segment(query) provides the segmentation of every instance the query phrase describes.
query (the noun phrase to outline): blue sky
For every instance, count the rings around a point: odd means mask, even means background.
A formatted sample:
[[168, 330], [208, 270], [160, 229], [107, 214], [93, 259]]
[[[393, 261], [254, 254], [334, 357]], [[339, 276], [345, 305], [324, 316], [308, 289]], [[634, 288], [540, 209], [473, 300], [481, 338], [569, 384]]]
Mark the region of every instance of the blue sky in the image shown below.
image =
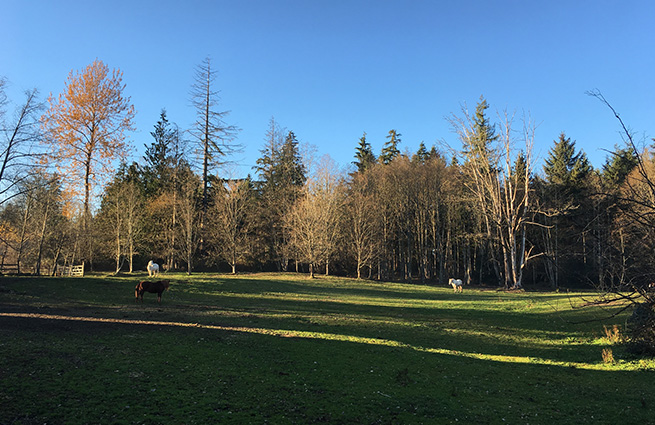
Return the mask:
[[317, 157], [327, 153], [342, 166], [350, 164], [363, 131], [378, 154], [391, 128], [402, 134], [401, 150], [416, 151], [420, 142], [457, 146], [457, 139], [445, 117], [458, 112], [464, 102], [472, 109], [482, 94], [489, 101], [491, 117], [504, 110], [529, 113], [537, 124], [535, 153], [542, 161], [562, 130], [584, 150], [595, 167], [600, 167], [614, 145], [621, 142], [619, 125], [608, 109], [584, 93], [599, 88], [640, 139], [653, 137], [655, 40], [652, 24], [655, 13], [655, 1], [406, 1], [309, 0], [301, 1], [66, 1], [0, 0], [0, 75], [10, 80], [10, 99], [20, 102], [22, 90], [37, 87], [44, 98], [62, 91], [70, 70], [80, 70], [97, 58], [111, 67], [122, 69], [127, 92], [137, 110], [137, 131], [130, 135], [135, 150], [134, 159], [140, 159], [162, 107], [168, 110], [168, 119], [187, 129], [195, 118], [188, 98], [195, 66], [209, 55], [218, 71], [216, 88], [220, 90], [222, 109], [231, 111], [226, 121], [242, 129], [237, 139], [244, 151], [231, 158], [239, 165], [232, 174], [247, 175], [259, 156], [271, 117], [296, 134], [301, 143], [315, 146]]

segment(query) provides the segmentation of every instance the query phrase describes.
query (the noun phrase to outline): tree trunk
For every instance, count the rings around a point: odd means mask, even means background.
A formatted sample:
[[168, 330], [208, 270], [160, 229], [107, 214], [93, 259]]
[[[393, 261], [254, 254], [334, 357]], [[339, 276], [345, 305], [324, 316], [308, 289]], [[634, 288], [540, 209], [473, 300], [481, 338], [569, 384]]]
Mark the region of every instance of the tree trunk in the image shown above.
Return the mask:
[[24, 251], [25, 247], [25, 242], [27, 238], [27, 231], [29, 214], [30, 214], [32, 206], [32, 197], [30, 193], [28, 193], [24, 212], [20, 235], [20, 238], [18, 246], [17, 261], [17, 274], [21, 274], [21, 264]]
[[361, 255], [358, 249], [357, 256], [357, 279], [361, 279], [361, 266], [362, 268], [361, 259]]
[[47, 200], [45, 211], [40, 233], [38, 249], [37, 258], [35, 269], [35, 274], [41, 276], [41, 267], [43, 252], [43, 248], [45, 241], [45, 235], [47, 226], [47, 222], [49, 215], [50, 200]]
[[115, 262], [116, 262], [115, 271], [116, 274], [119, 273], [120, 269], [121, 248], [120, 241], [120, 236], [118, 231], [117, 230], [116, 239], [116, 243]]
[[131, 239], [129, 246], [129, 272], [132, 273], [133, 273], [133, 264], [134, 248], [134, 244], [132, 240]]

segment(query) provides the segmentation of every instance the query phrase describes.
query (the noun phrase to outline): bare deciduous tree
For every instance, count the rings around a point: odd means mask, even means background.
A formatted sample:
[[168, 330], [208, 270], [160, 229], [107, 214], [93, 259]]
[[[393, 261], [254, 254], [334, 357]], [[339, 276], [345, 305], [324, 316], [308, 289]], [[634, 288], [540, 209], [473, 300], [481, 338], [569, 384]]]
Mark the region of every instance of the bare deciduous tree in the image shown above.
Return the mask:
[[350, 184], [346, 205], [347, 217], [346, 221], [349, 231], [345, 238], [349, 243], [349, 251], [355, 256], [357, 279], [362, 278], [362, 268], [368, 267], [370, 277], [373, 265], [379, 250], [379, 211], [376, 205], [376, 200], [372, 188], [371, 173], [356, 173]]
[[655, 257], [651, 254], [655, 248], [655, 235], [653, 231], [655, 227], [655, 158], [650, 150], [638, 145], [633, 133], [628, 128], [619, 114], [599, 90], [594, 90], [586, 93], [597, 99], [609, 109], [618, 121], [621, 128], [621, 135], [629, 150], [635, 153], [636, 166], [623, 182], [619, 192], [609, 194], [619, 206], [621, 214], [617, 219], [621, 230], [619, 244], [623, 245], [620, 261], [625, 262], [625, 255], [630, 255], [632, 261], [635, 265], [627, 279], [616, 280], [603, 285], [603, 298], [611, 301], [617, 297], [634, 303], [638, 303], [644, 300], [651, 306], [655, 305], [655, 293], [650, 286], [655, 279], [655, 275], [652, 271], [652, 267], [655, 263]]
[[464, 149], [462, 153], [465, 169], [470, 178], [466, 184], [469, 190], [475, 195], [486, 225], [487, 237], [496, 243], [501, 252], [504, 285], [508, 288], [518, 288], [522, 286], [523, 269], [529, 257], [529, 251], [526, 251], [526, 227], [530, 220], [529, 214], [530, 198], [530, 183], [532, 172], [532, 145], [534, 138], [534, 125], [526, 121], [522, 133], [526, 149], [517, 155], [514, 150], [513, 118], [506, 113], [502, 118], [499, 135], [495, 135], [495, 128], [490, 125], [484, 114], [487, 102], [482, 99], [473, 118], [463, 107], [463, 117], [454, 117], [451, 121], [462, 142]]
[[324, 157], [314, 177], [307, 180], [302, 194], [286, 217], [287, 228], [290, 236], [289, 244], [299, 259], [309, 264], [310, 277], [314, 277], [317, 265], [321, 263], [326, 265], [326, 274], [329, 274], [329, 268], [330, 260], [337, 248], [340, 235], [339, 231], [343, 201], [342, 180], [340, 174], [335, 169], [335, 164], [331, 159]]
[[317, 196], [313, 195], [310, 189], [311, 179], [308, 180], [303, 193], [285, 217], [285, 223], [289, 236], [288, 244], [291, 251], [297, 256], [299, 260], [308, 264], [310, 277], [314, 279], [315, 269], [322, 256], [322, 246], [323, 218]]
[[42, 104], [38, 100], [38, 93], [36, 89], [25, 92], [25, 102], [17, 108], [12, 118], [7, 121], [5, 108], [8, 103], [4, 90], [7, 81], [0, 78], [0, 133], [2, 138], [0, 142], [0, 206], [15, 196], [21, 193], [20, 185], [29, 175], [29, 170], [36, 166], [37, 153], [34, 148], [39, 138], [39, 114], [42, 109]]
[[215, 205], [210, 207], [208, 220], [210, 224], [208, 234], [213, 242], [214, 246], [213, 254], [227, 262], [231, 266], [233, 275], [237, 273], [237, 262], [243, 260], [249, 248], [250, 237], [249, 233], [250, 219], [249, 213], [252, 208], [252, 190], [250, 180], [230, 180], [225, 183], [225, 189], [217, 194], [217, 199]]
[[202, 228], [209, 201], [209, 192], [211, 176], [211, 171], [225, 162], [226, 155], [235, 152], [239, 147], [233, 143], [238, 131], [237, 127], [225, 123], [225, 118], [230, 112], [216, 110], [220, 99], [219, 92], [215, 87], [217, 72], [212, 66], [211, 60], [208, 56], [196, 67], [194, 81], [191, 92], [191, 102], [196, 111], [196, 120], [193, 124], [191, 131], [192, 136], [197, 141], [198, 152], [202, 165], [202, 197], [201, 201], [202, 211], [200, 224]]
[[195, 175], [189, 172], [180, 177], [181, 187], [181, 191], [177, 200], [179, 207], [177, 208], [181, 237], [180, 243], [183, 256], [187, 266], [187, 274], [191, 275], [193, 268], [193, 260], [199, 244], [200, 219], [199, 198], [198, 190], [200, 187], [200, 183]]

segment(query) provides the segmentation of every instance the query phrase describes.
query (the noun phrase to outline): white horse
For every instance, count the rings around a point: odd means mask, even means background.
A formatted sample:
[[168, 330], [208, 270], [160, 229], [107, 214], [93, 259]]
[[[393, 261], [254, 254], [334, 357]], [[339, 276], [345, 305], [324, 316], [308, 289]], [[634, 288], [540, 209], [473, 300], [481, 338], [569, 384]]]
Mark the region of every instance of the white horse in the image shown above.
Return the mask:
[[449, 283], [453, 288], [454, 292], [458, 292], [462, 294], [463, 290], [462, 280], [458, 279], [451, 278], [450, 280], [449, 278]]
[[151, 260], [150, 260], [147, 266], [148, 273], [150, 277], [155, 276], [159, 274], [159, 265]]

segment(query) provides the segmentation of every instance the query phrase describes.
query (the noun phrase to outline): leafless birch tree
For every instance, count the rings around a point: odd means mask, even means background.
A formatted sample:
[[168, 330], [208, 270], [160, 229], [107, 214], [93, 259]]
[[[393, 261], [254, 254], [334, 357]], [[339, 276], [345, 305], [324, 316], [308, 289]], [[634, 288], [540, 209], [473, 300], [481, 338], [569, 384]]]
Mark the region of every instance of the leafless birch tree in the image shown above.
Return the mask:
[[249, 249], [250, 236], [249, 231], [250, 222], [249, 213], [253, 206], [251, 189], [249, 180], [230, 180], [225, 183], [225, 188], [217, 194], [217, 201], [210, 209], [208, 220], [211, 224], [208, 234], [213, 242], [214, 248], [211, 253], [227, 262], [232, 267], [232, 274], [237, 274], [237, 263], [244, 258]]
[[329, 274], [329, 261], [336, 250], [340, 232], [341, 212], [343, 203], [341, 178], [334, 170], [334, 163], [329, 160], [324, 159], [314, 177], [307, 180], [302, 194], [286, 217], [287, 228], [290, 235], [289, 245], [302, 262], [309, 264], [310, 277], [314, 278], [316, 267], [321, 263], [326, 264], [326, 274]]
[[372, 187], [371, 175], [365, 172], [355, 174], [349, 186], [346, 208], [346, 227], [347, 234], [345, 238], [349, 246], [349, 250], [355, 258], [357, 278], [362, 278], [362, 268], [369, 267], [368, 275], [370, 278], [373, 265], [379, 250], [379, 225], [380, 217]]
[[516, 139], [512, 130], [513, 118], [506, 113], [501, 117], [500, 134], [496, 135], [494, 127], [490, 125], [484, 114], [487, 102], [483, 100], [478, 105], [474, 118], [463, 108], [463, 117], [454, 117], [451, 121], [460, 138], [464, 148], [462, 153], [465, 169], [470, 178], [466, 184], [469, 190], [475, 195], [486, 225], [487, 237], [500, 249], [502, 258], [503, 281], [506, 288], [518, 288], [522, 287], [523, 269], [530, 255], [526, 249], [526, 227], [530, 220], [529, 214], [530, 196], [530, 181], [532, 173], [532, 145], [534, 138], [534, 125], [526, 120], [521, 137], [525, 143], [525, 149], [517, 155], [514, 149]]

